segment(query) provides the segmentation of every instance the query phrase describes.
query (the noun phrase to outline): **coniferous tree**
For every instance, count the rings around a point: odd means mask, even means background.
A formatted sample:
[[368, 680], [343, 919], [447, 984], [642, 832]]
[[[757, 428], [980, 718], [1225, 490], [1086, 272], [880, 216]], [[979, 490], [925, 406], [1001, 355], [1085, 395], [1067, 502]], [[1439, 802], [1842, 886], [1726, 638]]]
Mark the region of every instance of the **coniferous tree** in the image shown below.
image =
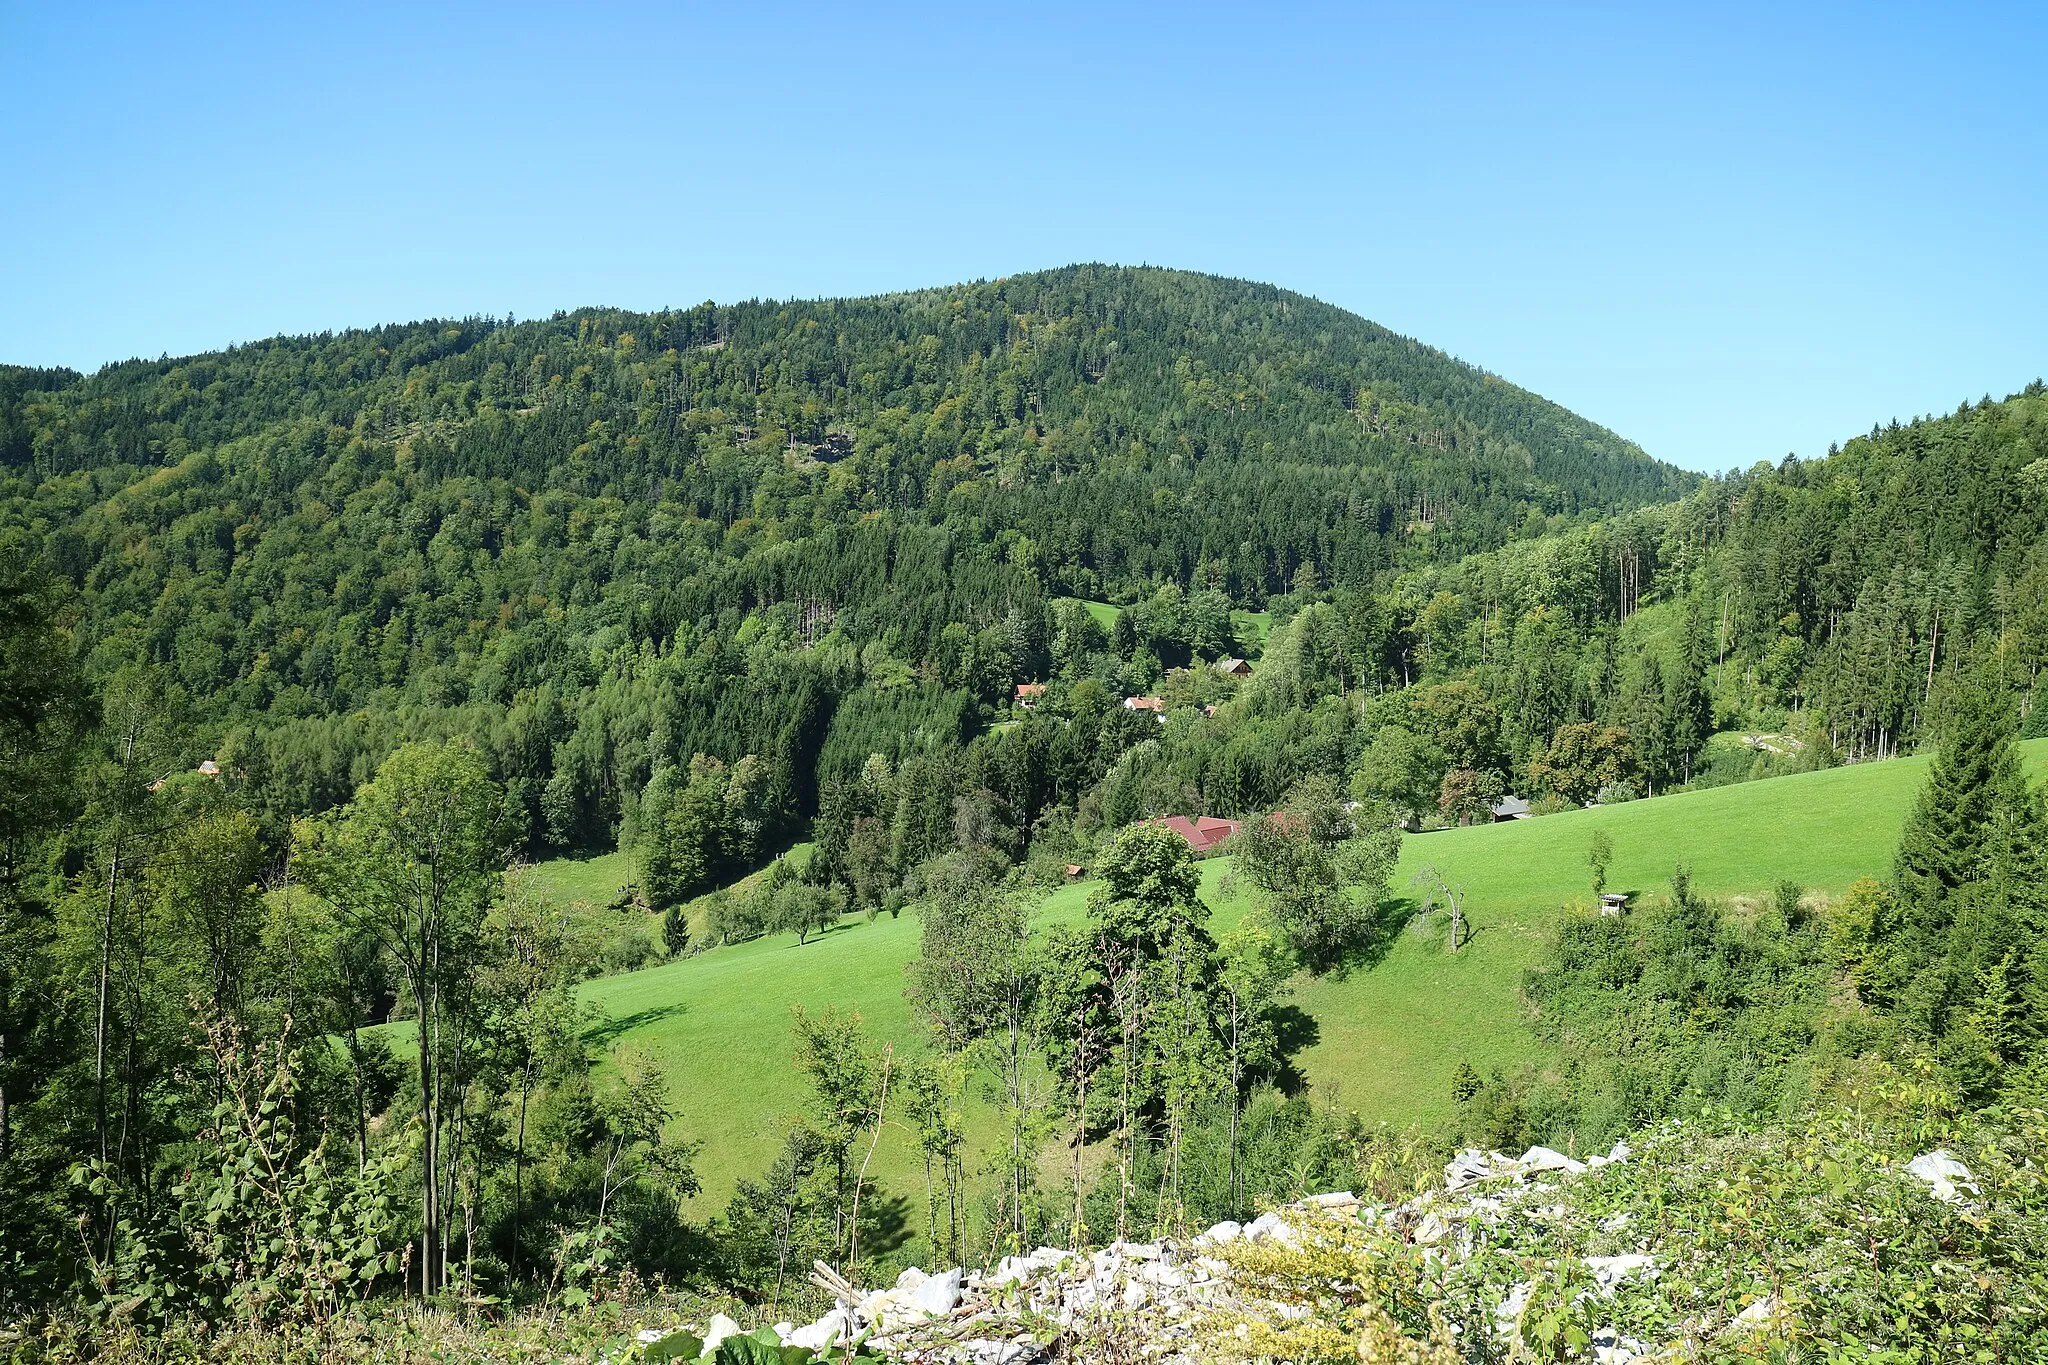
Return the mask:
[[1670, 748], [1669, 760], [1675, 765], [1679, 781], [1690, 782], [1696, 760], [1713, 727], [1712, 700], [1707, 688], [1707, 655], [1704, 628], [1696, 600], [1688, 603], [1676, 670], [1670, 679], [1665, 730]]
[[1901, 835], [1894, 872], [1904, 891], [1930, 913], [1954, 890], [1985, 875], [1992, 851], [2012, 844], [2037, 817], [2016, 750], [2012, 702], [1992, 677], [1978, 676], [1959, 689], [1956, 712]]

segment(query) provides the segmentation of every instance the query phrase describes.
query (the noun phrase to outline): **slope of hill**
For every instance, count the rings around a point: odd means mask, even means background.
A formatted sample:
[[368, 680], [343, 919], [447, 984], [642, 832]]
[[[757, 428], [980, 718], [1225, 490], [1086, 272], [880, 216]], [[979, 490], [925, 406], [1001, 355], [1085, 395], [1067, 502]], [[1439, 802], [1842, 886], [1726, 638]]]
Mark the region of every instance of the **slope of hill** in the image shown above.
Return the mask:
[[[1309, 1082], [1332, 1101], [1373, 1121], [1401, 1126], [1440, 1119], [1452, 1108], [1450, 1078], [1462, 1061], [1482, 1071], [1537, 1059], [1542, 1051], [1524, 1023], [1519, 987], [1563, 905], [1587, 899], [1586, 853], [1593, 830], [1606, 830], [1615, 848], [1608, 884], [1643, 896], [1661, 894], [1677, 862], [1688, 864], [1696, 887], [1713, 895], [1764, 891], [1783, 879], [1835, 894], [1862, 875], [1884, 876], [1927, 760], [1916, 758], [1842, 768], [1510, 823], [1437, 832], [1407, 839], [1395, 887], [1402, 892], [1425, 864], [1466, 892], [1474, 936], [1457, 956], [1446, 953], [1440, 933], [1401, 929], [1385, 957], [1370, 967], [1299, 983], [1295, 1002], [1317, 1022], [1317, 1038], [1297, 1059]], [[804, 1093], [804, 1081], [789, 1065], [791, 1007], [857, 1009], [877, 1037], [915, 1048], [923, 1043], [903, 995], [905, 966], [918, 951], [917, 917], [911, 912], [866, 924], [856, 920], [799, 948], [792, 935], [776, 935], [587, 985], [582, 997], [610, 1017], [599, 1038], [659, 1058], [677, 1085], [684, 1131], [706, 1143], [700, 1161], [707, 1207], [722, 1200], [736, 1178], [765, 1169]], [[1221, 857], [1203, 864], [1203, 892], [1221, 930], [1236, 921], [1249, 901]], [[884, 1142], [877, 1168], [901, 1191], [917, 1169], [907, 1143], [892, 1134]], [[1082, 915], [1088, 887], [1074, 884], [1053, 894], [1040, 911], [1046, 924]], [[2032, 767], [2048, 764], [2048, 741], [2025, 746]]]
[[[1695, 481], [1551, 403], [1333, 307], [1270, 287], [1183, 273], [1090, 266], [879, 299], [713, 306], [645, 315], [595, 309], [524, 324], [473, 318], [268, 341], [205, 356], [112, 365], [95, 375], [10, 369], [0, 390], [0, 527], [26, 532], [75, 588], [98, 676], [147, 659], [185, 693], [203, 742], [245, 774], [272, 818], [339, 803], [401, 739], [471, 733], [526, 812], [528, 850], [607, 844], [658, 761], [772, 754], [779, 798], [793, 816], [811, 803], [810, 759], [840, 694], [867, 681], [918, 678], [995, 704], [1042, 669], [1048, 596], [1131, 599], [1163, 581], [1219, 587], [1249, 609], [1298, 580], [1364, 583], [1386, 567], [1486, 548], [1545, 522], [1671, 498]], [[734, 676], [824, 640], [842, 652], [783, 663], [735, 690]]]

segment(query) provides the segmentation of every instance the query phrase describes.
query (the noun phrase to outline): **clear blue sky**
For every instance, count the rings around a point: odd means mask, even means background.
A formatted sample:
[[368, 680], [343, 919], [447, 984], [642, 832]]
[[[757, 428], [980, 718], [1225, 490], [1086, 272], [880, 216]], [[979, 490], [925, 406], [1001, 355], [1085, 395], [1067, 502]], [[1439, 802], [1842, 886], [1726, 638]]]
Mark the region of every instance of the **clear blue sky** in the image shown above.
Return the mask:
[[0, 2], [0, 123], [8, 150], [0, 210], [0, 360], [90, 367], [136, 354], [186, 353], [274, 334], [444, 315], [881, 292], [1090, 260], [1164, 264], [1272, 281], [1337, 303], [1531, 387], [1685, 465], [1710, 470], [1803, 453], [1887, 420], [2013, 390], [2048, 370], [2048, 76], [2048, 6], [1556, 8], [1421, 5], [1298, 7], [597, 5], [125, 7]]

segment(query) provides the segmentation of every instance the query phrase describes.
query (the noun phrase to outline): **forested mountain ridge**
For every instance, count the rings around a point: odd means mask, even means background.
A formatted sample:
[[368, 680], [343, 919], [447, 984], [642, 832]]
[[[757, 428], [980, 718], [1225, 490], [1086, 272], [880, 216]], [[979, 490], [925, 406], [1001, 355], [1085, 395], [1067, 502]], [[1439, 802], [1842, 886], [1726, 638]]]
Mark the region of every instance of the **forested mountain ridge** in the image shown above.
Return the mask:
[[14, 369], [0, 385], [0, 519], [24, 533], [78, 593], [78, 633], [98, 677], [147, 660], [275, 816], [343, 801], [379, 755], [407, 736], [472, 733], [526, 809], [536, 845], [604, 841], [658, 761], [770, 754], [783, 809], [809, 806], [814, 755], [844, 693], [868, 683], [926, 698], [935, 744], [960, 739], [960, 692], [990, 704], [1046, 670], [1046, 599], [1061, 595], [1132, 600], [1167, 582], [1257, 607], [1301, 584], [1366, 586], [1397, 566], [1452, 558], [1569, 519], [1672, 497], [1693, 481], [1557, 406], [1327, 305], [1268, 287], [1165, 271], [1082, 268], [869, 300], [744, 304], [647, 315], [592, 310], [519, 325], [471, 319], [257, 343], [204, 357], [113, 365], [93, 376]]
[[[1942, 732], [1948, 684], [1977, 661], [1995, 663], [2038, 735], [2048, 715], [2033, 706], [2048, 650], [2048, 394], [2038, 381], [2004, 400], [1962, 404], [1955, 413], [1872, 428], [1815, 460], [1788, 459], [1708, 481], [1679, 501], [1398, 576], [1392, 590], [1419, 671], [1441, 677], [1476, 677], [1530, 742], [1571, 720], [1610, 720], [1632, 730], [1640, 756], [1660, 747], [1645, 716], [1673, 670], [1689, 670], [1712, 695], [1712, 721], [1770, 730], [1795, 728], [1843, 758], [1884, 757], [1932, 741]], [[1644, 604], [1662, 604], [1663, 647], [1655, 660], [1616, 646], [1622, 623]]]
[[[578, 1308], [671, 1275], [779, 1307], [789, 1269], [812, 1261], [877, 1274], [1030, 1246], [1184, 1233], [1316, 1185], [1411, 1179], [1460, 1144], [1579, 1149], [1706, 1106], [1744, 1123], [1891, 1091], [1922, 1120], [2048, 1097], [2047, 821], [2014, 742], [2048, 656], [2048, 400], [2040, 389], [1859, 438], [1826, 458], [1690, 482], [1516, 390], [1292, 295], [1189, 276], [1085, 269], [896, 299], [400, 327], [102, 372], [0, 370], [0, 1245], [0, 1315], [78, 1300], [83, 1334], [129, 1314], [144, 1333], [378, 1313], [400, 1286]], [[1620, 802], [1937, 744], [1890, 877], [1711, 900], [1682, 861], [1718, 836], [1686, 814], [1773, 801]], [[1361, 1010], [1318, 986], [1411, 968], [1482, 1033], [1525, 1023], [1556, 1062], [1471, 1055], [1399, 1083], [1449, 1089], [1443, 1127], [1399, 1136], [1300, 1088], [1307, 1049]], [[693, 1010], [757, 1092], [788, 1025], [800, 1106], [755, 1131], [722, 1210], [697, 1225], [699, 1129], [722, 1086], [685, 1086], [625, 1035]], [[1911, 1320], [1888, 1301], [1869, 1313], [1890, 1341], [2031, 1339], [2038, 1321], [1973, 1278]], [[1471, 884], [1442, 860], [1514, 790], [1531, 799], [1541, 839], [1491, 845], [1501, 867], [1544, 845], [1541, 887]], [[525, 860], [618, 845], [606, 869], [661, 918], [580, 909]], [[644, 1004], [600, 1024], [575, 993], [586, 974], [716, 949], [702, 964], [764, 967], [693, 994], [692, 963], [623, 979]], [[1222, 861], [1204, 867], [1164, 814], [1243, 816]], [[1996, 1270], [2043, 1304], [2030, 1233], [1996, 1249]], [[917, 1147], [926, 1216], [915, 1224], [914, 1166], [869, 1169], [886, 1127]], [[880, 1037], [837, 989], [854, 981], [901, 1008]], [[1724, 891], [1784, 872], [1760, 848], [1715, 871]], [[1543, 946], [1487, 899], [1503, 893], [1542, 899]], [[1750, 818], [1739, 846], [1828, 834]], [[830, 976], [838, 1010], [804, 990], [798, 962]], [[1594, 914], [1611, 869], [1633, 912]]]

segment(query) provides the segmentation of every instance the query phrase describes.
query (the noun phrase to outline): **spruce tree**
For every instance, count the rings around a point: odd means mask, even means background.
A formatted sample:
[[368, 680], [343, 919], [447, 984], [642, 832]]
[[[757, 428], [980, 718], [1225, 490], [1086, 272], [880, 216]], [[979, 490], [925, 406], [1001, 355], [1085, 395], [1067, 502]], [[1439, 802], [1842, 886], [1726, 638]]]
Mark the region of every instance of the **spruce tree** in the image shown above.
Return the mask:
[[[1966, 1094], [1985, 1100], [1996, 1066], [1972, 1037], [1988, 1008], [2005, 1019], [2010, 989], [2031, 997], [2048, 985], [2048, 960], [2037, 947], [2043, 923], [2041, 882], [2044, 827], [2038, 796], [2027, 785], [2014, 740], [2013, 708], [2009, 694], [1988, 675], [1964, 681], [1949, 731], [1903, 832], [1896, 867], [1901, 914], [1873, 945], [1887, 977], [1897, 984], [1895, 1007], [1911, 1028], [1937, 1040]], [[1999, 992], [1986, 992], [1991, 967], [1996, 966]], [[1999, 1040], [2000, 1055], [2013, 1050], [2012, 1039]]]
[[1935, 906], [1956, 888], [1994, 873], [1993, 865], [2019, 853], [2038, 823], [2037, 808], [2026, 784], [2015, 744], [2012, 711], [2004, 691], [1987, 678], [1970, 679], [1959, 691], [1956, 713], [1902, 834], [1894, 872], [1903, 892], [1926, 908]]
[[1620, 719], [1629, 732], [1652, 795], [1671, 779], [1677, 768], [1669, 725], [1665, 712], [1666, 680], [1656, 652], [1646, 652], [1632, 675], [1620, 707]]
[[1666, 732], [1670, 749], [1667, 761], [1681, 782], [1690, 782], [1696, 759], [1713, 730], [1713, 705], [1706, 678], [1708, 657], [1703, 620], [1696, 601], [1689, 602], [1675, 671], [1668, 684]]

